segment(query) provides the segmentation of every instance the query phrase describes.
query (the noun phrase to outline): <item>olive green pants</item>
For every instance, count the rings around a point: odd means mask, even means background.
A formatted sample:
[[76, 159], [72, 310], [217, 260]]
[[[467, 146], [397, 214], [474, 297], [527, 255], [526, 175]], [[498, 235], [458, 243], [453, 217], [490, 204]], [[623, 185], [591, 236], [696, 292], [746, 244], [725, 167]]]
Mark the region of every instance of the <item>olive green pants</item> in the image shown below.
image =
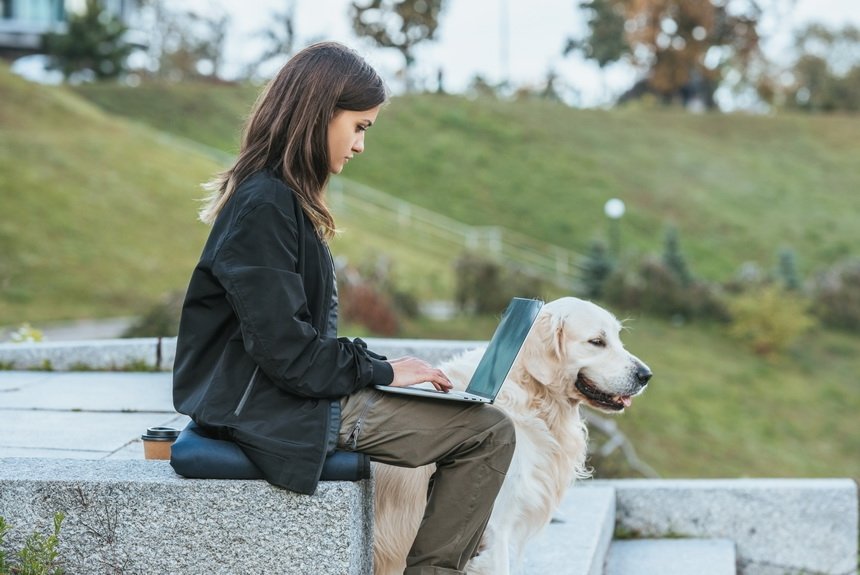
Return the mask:
[[407, 559], [406, 575], [462, 574], [467, 562], [475, 553], [514, 452], [515, 432], [513, 424], [501, 410], [490, 405], [402, 396], [367, 388], [341, 400], [341, 421], [339, 447], [368, 453], [372, 460], [397, 466], [414, 467], [436, 462], [437, 469], [430, 481], [425, 513]]

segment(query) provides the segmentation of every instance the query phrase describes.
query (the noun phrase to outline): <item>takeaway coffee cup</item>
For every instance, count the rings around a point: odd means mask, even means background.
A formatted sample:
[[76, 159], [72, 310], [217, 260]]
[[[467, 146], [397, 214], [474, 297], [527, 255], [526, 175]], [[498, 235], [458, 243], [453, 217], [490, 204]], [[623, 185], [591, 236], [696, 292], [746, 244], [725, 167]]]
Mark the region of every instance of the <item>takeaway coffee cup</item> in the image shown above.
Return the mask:
[[153, 427], [147, 429], [147, 432], [141, 436], [144, 446], [145, 459], [149, 460], [166, 460], [170, 459], [172, 445], [180, 433], [177, 429], [166, 427]]

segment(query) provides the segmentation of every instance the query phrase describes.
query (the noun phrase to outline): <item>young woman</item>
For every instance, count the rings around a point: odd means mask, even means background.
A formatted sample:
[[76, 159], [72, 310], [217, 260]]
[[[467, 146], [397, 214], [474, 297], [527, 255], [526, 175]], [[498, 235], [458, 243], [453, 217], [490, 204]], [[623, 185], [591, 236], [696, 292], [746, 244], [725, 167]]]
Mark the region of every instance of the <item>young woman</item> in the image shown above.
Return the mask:
[[364, 148], [364, 134], [374, 124], [387, 96], [384, 84], [375, 71], [353, 51], [336, 43], [319, 43], [302, 50], [287, 63], [260, 96], [247, 123], [239, 154], [233, 166], [212, 184], [212, 193], [200, 216], [212, 228], [199, 262], [193, 271], [182, 312], [175, 363], [173, 392], [176, 409], [207, 429], [238, 444], [272, 484], [309, 495], [315, 491], [326, 455], [337, 447], [368, 453], [374, 461], [413, 467], [436, 462], [438, 469], [429, 487], [427, 513], [408, 557], [406, 574], [460, 573], [476, 550], [513, 452], [515, 440], [512, 423], [495, 407], [398, 397], [373, 390], [373, 384], [405, 386], [427, 381], [443, 392], [452, 386], [445, 374], [416, 358], [387, 359], [368, 350], [362, 341], [337, 337], [337, 296], [334, 269], [327, 244], [336, 226], [323, 198], [328, 179]]

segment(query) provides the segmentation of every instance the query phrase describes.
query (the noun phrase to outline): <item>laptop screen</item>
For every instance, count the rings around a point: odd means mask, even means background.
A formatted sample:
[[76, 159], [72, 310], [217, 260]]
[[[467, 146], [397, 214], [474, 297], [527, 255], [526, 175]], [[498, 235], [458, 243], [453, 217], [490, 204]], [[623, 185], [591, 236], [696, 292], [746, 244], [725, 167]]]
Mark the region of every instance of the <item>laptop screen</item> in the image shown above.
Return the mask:
[[501, 320], [483, 356], [479, 363], [466, 391], [479, 396], [491, 399], [497, 394], [509, 372], [543, 304], [540, 300], [513, 298], [502, 316]]

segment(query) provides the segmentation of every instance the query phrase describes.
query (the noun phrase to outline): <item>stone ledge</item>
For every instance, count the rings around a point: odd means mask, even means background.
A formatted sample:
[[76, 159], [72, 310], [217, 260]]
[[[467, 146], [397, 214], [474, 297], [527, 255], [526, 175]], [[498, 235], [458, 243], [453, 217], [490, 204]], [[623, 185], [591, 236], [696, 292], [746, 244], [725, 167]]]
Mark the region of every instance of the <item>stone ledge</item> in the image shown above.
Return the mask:
[[[176, 347], [176, 338], [139, 338], [53, 342], [23, 343], [0, 343], [0, 365], [3, 369], [72, 371], [79, 370], [118, 370], [139, 371], [152, 370], [171, 371], [174, 363]], [[367, 343], [372, 350], [392, 358], [407, 355], [413, 355], [435, 364], [470, 349], [485, 345], [486, 341], [436, 340], [367, 338]]]
[[736, 543], [739, 573], [746, 575], [824, 574], [831, 575], [854, 575], [857, 569], [858, 549], [858, 486], [852, 479], [728, 479], [724, 480], [608, 480], [585, 482], [579, 486], [614, 487], [616, 491], [616, 530], [640, 538], [680, 537], [728, 539]]
[[10, 546], [21, 547], [25, 536], [36, 530], [48, 534], [55, 512], [62, 511], [66, 516], [60, 535], [60, 555], [67, 573], [93, 575], [122, 572], [126, 575], [136, 574], [289, 573], [300, 575], [368, 575], [372, 569], [372, 482], [322, 482], [314, 496], [300, 495], [273, 487], [263, 481], [190, 480], [178, 477], [164, 461], [87, 461], [52, 459], [0, 459], [0, 513], [13, 528], [6, 538]]

